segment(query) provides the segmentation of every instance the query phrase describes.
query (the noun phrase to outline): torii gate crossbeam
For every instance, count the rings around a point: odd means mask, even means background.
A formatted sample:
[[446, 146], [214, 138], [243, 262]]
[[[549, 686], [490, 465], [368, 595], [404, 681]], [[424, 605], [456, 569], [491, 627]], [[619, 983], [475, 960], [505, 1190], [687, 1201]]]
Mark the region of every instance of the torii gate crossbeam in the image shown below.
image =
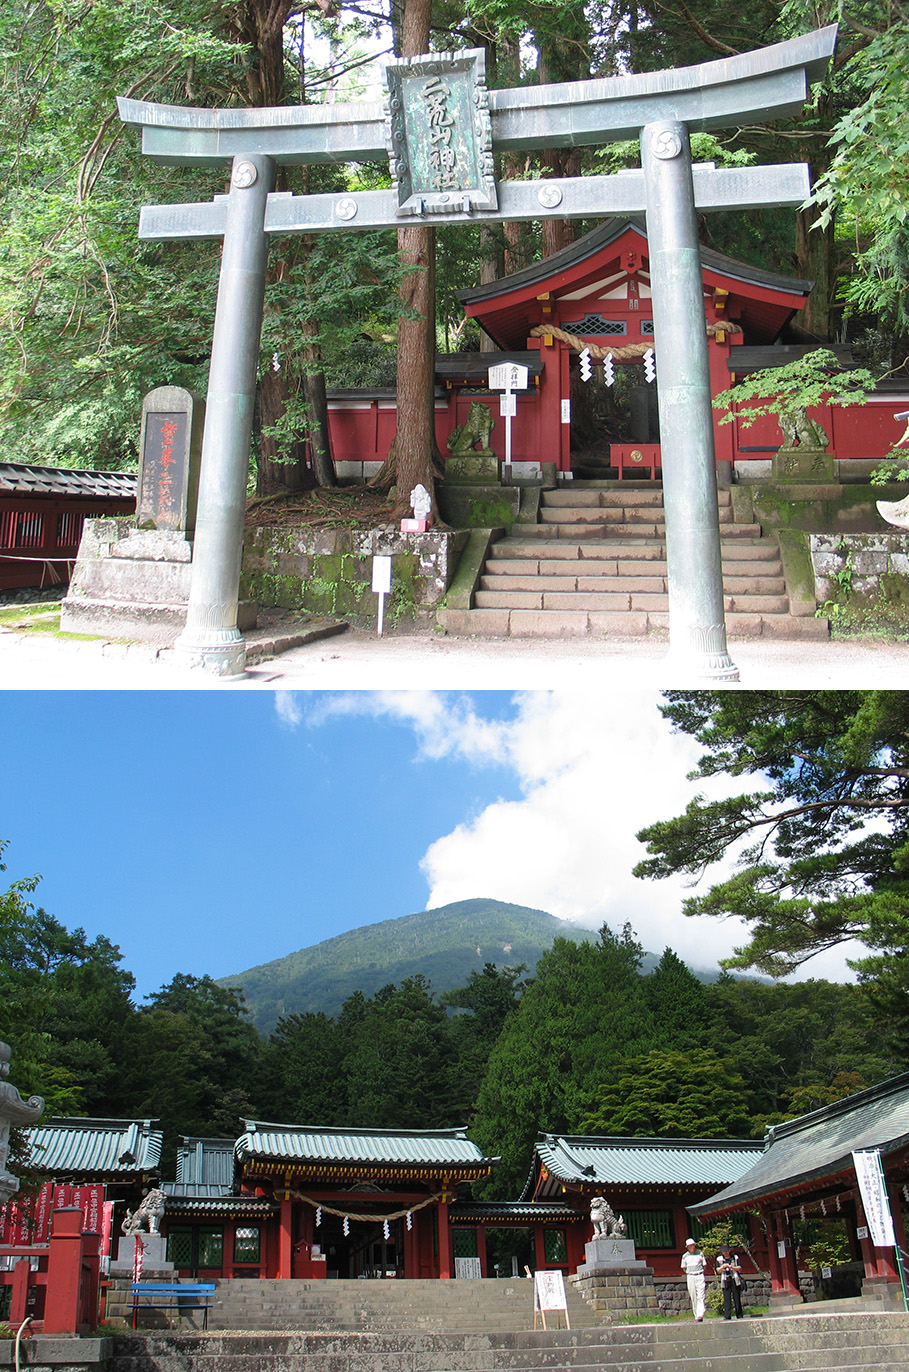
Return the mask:
[[[645, 210], [650, 254], [663, 462], [670, 614], [670, 654], [686, 672], [710, 679], [738, 680], [726, 643], [710, 387], [695, 209], [802, 203], [809, 191], [806, 167], [692, 169], [688, 132], [798, 113], [832, 56], [837, 28], [831, 26], [780, 44], [689, 68], [549, 86], [485, 92], [481, 52], [432, 54], [391, 65], [388, 72], [424, 82], [417, 92], [438, 115], [438, 82], [472, 60], [477, 69], [471, 95], [479, 110], [474, 130], [462, 121], [448, 137], [457, 174], [439, 172], [432, 191], [410, 185], [421, 152], [419, 124], [411, 147], [403, 130], [415, 122], [372, 105], [308, 106], [258, 110], [201, 110], [120, 99], [123, 122], [142, 128], [144, 153], [175, 166], [232, 164], [230, 193], [205, 204], [144, 207], [139, 233], [149, 239], [224, 238], [212, 351], [187, 623], [175, 646], [186, 661], [226, 678], [244, 671], [246, 646], [236, 625], [244, 510], [269, 233], [326, 231], [418, 222], [483, 222], [491, 219], [573, 217]], [[488, 170], [495, 152], [597, 144], [639, 135], [643, 170], [611, 176], [495, 185]], [[342, 197], [277, 195], [272, 191], [277, 164], [375, 160], [389, 154], [399, 192], [361, 192]], [[481, 192], [469, 180], [480, 166]], [[423, 108], [425, 128], [439, 130]]]

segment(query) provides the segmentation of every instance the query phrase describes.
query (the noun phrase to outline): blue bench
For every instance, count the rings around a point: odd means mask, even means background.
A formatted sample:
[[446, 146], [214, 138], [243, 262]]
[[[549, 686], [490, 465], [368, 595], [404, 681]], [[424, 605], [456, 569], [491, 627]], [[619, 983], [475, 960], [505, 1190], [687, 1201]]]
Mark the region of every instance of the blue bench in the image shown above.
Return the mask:
[[131, 1284], [131, 1291], [133, 1304], [132, 1319], [133, 1330], [137, 1327], [137, 1317], [140, 1309], [176, 1309], [182, 1314], [197, 1310], [203, 1310], [203, 1328], [207, 1329], [208, 1312], [214, 1303], [215, 1284], [182, 1282], [169, 1283], [139, 1282]]

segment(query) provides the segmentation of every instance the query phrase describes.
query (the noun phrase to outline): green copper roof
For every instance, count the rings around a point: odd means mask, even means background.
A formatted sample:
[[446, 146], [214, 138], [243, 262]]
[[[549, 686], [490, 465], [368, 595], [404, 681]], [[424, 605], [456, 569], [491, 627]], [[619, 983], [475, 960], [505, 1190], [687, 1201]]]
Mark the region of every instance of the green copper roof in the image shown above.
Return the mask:
[[565, 1205], [546, 1203], [527, 1203], [519, 1201], [501, 1201], [497, 1202], [457, 1202], [449, 1207], [449, 1220], [451, 1224], [472, 1223], [550, 1223], [589, 1222], [588, 1213]]
[[491, 1163], [468, 1138], [464, 1129], [420, 1131], [318, 1128], [286, 1125], [246, 1120], [245, 1131], [235, 1145], [236, 1156], [241, 1161], [250, 1158], [297, 1161], [303, 1164], [368, 1164], [426, 1168], [483, 1166]]
[[128, 1178], [158, 1169], [162, 1144], [162, 1133], [152, 1128], [153, 1120], [132, 1120], [53, 1117], [41, 1125], [25, 1131], [31, 1148], [29, 1164], [31, 1170], [56, 1177], [65, 1175], [81, 1178], [104, 1176]]
[[753, 1166], [726, 1188], [689, 1209], [693, 1214], [710, 1215], [739, 1207], [758, 1198], [851, 1172], [853, 1165], [851, 1152], [878, 1148], [883, 1156], [909, 1145], [909, 1073], [901, 1074], [869, 1089], [769, 1129], [765, 1150]]
[[563, 1183], [575, 1186], [662, 1185], [715, 1185], [732, 1181], [739, 1177], [762, 1151], [762, 1143], [743, 1140], [693, 1140], [599, 1136], [568, 1136], [545, 1134], [535, 1147], [539, 1165], [549, 1173], [549, 1179], [540, 1182], [538, 1195], [554, 1194]]

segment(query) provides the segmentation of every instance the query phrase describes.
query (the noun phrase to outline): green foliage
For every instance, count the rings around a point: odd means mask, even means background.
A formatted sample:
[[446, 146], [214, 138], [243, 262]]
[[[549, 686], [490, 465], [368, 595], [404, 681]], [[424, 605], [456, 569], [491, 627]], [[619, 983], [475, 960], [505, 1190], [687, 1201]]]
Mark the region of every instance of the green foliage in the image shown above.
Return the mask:
[[745, 1083], [727, 1060], [703, 1046], [696, 1052], [653, 1050], [644, 1055], [624, 1060], [608, 1081], [600, 1085], [592, 1100], [590, 1112], [581, 1120], [579, 1132], [584, 1133], [678, 1138], [743, 1137], [752, 1132]]
[[733, 387], [716, 395], [713, 400], [713, 407], [730, 411], [718, 422], [728, 425], [737, 417], [743, 428], [750, 427], [758, 418], [768, 415], [791, 415], [818, 405], [840, 406], [862, 404], [866, 399], [865, 390], [874, 390], [875, 378], [865, 369], [841, 370], [835, 355], [828, 349], [819, 348], [790, 363], [754, 372]]
[[820, 209], [819, 225], [825, 226], [838, 212], [856, 243], [855, 269], [843, 283], [844, 299], [857, 310], [874, 312], [905, 332], [909, 323], [905, 289], [909, 278], [909, 198], [906, 187], [905, 169], [909, 146], [905, 114], [909, 97], [909, 80], [906, 69], [906, 23], [897, 6], [872, 7], [857, 26], [865, 39], [854, 46], [842, 76], [853, 87], [853, 101], [835, 125], [830, 142], [834, 153], [828, 169], [815, 185], [812, 200]]
[[680, 871], [699, 877], [731, 852], [740, 854], [735, 874], [685, 901], [684, 913], [741, 918], [749, 925], [749, 941], [724, 963], [728, 966], [756, 967], [775, 976], [790, 972], [820, 951], [857, 938], [873, 952], [852, 962], [871, 990], [892, 1034], [903, 1039], [909, 1031], [909, 849], [907, 739], [909, 695], [903, 692], [770, 691], [757, 693], [669, 692], [664, 712], [674, 725], [706, 745], [696, 776], [756, 776], [760, 789], [712, 802], [697, 796], [682, 816], [652, 824], [638, 835], [651, 855], [633, 870], [640, 877], [661, 877]]

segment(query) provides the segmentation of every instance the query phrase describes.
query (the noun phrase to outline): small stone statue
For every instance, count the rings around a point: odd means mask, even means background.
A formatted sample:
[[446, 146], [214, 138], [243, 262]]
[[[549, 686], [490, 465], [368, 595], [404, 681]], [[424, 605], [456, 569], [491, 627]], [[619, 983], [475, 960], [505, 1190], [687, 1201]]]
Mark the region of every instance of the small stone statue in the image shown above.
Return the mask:
[[427, 520], [432, 509], [432, 499], [428, 491], [422, 484], [418, 484], [411, 492], [411, 504], [415, 520]]
[[36, 1124], [44, 1110], [44, 1099], [33, 1095], [25, 1102], [16, 1088], [7, 1081], [11, 1051], [7, 1044], [0, 1042], [0, 1205], [10, 1199], [19, 1190], [19, 1180], [8, 1171], [6, 1166], [9, 1154], [11, 1129]]
[[493, 456], [491, 445], [491, 433], [496, 423], [490, 407], [478, 401], [473, 401], [470, 406], [466, 423], [455, 428], [447, 439], [447, 446], [451, 456]]
[[155, 1187], [146, 1191], [140, 1204], [134, 1212], [128, 1212], [121, 1226], [122, 1234], [133, 1235], [144, 1229], [151, 1234], [157, 1234], [159, 1230], [159, 1222], [165, 1211], [166, 1195], [163, 1189]]
[[803, 449], [825, 451], [829, 442], [829, 436], [819, 423], [809, 418], [805, 407], [795, 407], [778, 416], [779, 424], [783, 438], [783, 449], [787, 451], [795, 449]]
[[593, 1238], [624, 1238], [627, 1234], [627, 1226], [621, 1215], [617, 1218], [608, 1202], [602, 1197], [592, 1197], [590, 1204], [590, 1215], [593, 1226]]

